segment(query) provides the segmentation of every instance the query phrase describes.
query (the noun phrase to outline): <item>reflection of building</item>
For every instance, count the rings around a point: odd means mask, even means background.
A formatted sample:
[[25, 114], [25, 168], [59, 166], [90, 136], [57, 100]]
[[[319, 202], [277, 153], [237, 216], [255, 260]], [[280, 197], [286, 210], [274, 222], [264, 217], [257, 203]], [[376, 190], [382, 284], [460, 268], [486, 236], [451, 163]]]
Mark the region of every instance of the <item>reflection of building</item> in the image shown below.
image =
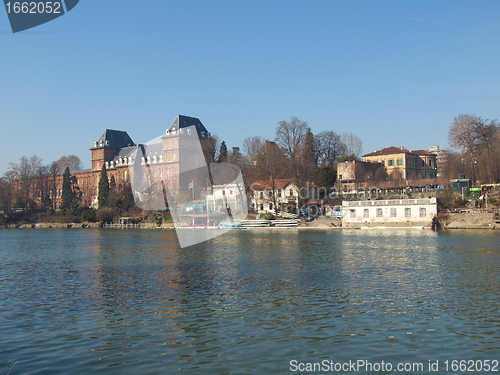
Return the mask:
[[[274, 181], [274, 189], [271, 181], [255, 181], [251, 186], [251, 200], [252, 206], [256, 212], [260, 213], [275, 212], [274, 202], [278, 207], [278, 212], [289, 212], [296, 213], [299, 206], [299, 200], [314, 199], [318, 199], [318, 188], [315, 184], [307, 182], [304, 187], [299, 188], [297, 183], [291, 179], [278, 179]], [[274, 191], [274, 198], [273, 195], [273, 189]]]
[[[181, 151], [191, 147], [191, 143], [211, 139], [210, 134], [198, 118], [178, 115], [172, 124], [158, 142], [150, 144], [135, 144], [126, 132], [122, 131], [106, 129], [99, 139], [95, 142], [91, 149], [91, 170], [72, 172], [82, 193], [82, 207], [96, 205], [97, 200], [99, 179], [102, 166], [104, 165], [109, 179], [113, 176], [116, 182], [117, 187], [120, 191], [124, 184], [130, 183], [130, 167], [137, 165], [143, 166], [142, 170], [147, 170], [152, 181], [163, 181], [164, 188], [174, 190], [179, 188], [181, 167], [179, 157]], [[57, 210], [62, 200], [62, 174], [56, 176], [55, 200]], [[192, 125], [196, 131], [196, 134], [190, 134]], [[141, 158], [136, 162], [136, 157]], [[158, 186], [153, 188], [160, 190]]]
[[437, 170], [436, 155], [425, 150], [409, 150], [402, 147], [388, 147], [362, 156], [364, 161], [374, 163], [381, 163], [385, 168], [389, 176], [393, 180], [412, 180], [433, 179], [437, 179]]
[[369, 188], [374, 184], [381, 180], [385, 180], [386, 173], [382, 163], [376, 163], [360, 161], [348, 161], [337, 164], [337, 181], [342, 191], [353, 191], [362, 186]]
[[431, 226], [433, 218], [437, 215], [437, 198], [425, 198], [423, 199], [404, 199], [382, 200], [352, 201], [343, 201], [342, 205], [343, 215], [343, 226], [387, 226]]

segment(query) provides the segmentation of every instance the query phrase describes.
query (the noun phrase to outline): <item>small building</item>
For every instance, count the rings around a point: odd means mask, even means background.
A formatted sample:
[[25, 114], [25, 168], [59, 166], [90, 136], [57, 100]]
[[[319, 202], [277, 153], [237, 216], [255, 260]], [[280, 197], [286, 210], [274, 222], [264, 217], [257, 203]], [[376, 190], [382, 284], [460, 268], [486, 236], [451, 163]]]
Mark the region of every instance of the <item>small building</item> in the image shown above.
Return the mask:
[[337, 184], [340, 188], [341, 191], [348, 191], [346, 192], [355, 191], [361, 187], [368, 188], [381, 181], [385, 181], [387, 177], [384, 166], [381, 163], [373, 162], [355, 161], [350, 161], [342, 162], [337, 164]]
[[255, 212], [262, 213], [276, 213], [274, 205], [276, 203], [278, 212], [298, 213], [299, 205], [301, 200], [317, 199], [319, 195], [318, 187], [314, 183], [306, 182], [305, 186], [299, 187], [299, 185], [294, 179], [279, 179], [271, 181], [264, 181], [262, 180], [256, 181], [250, 186], [251, 190], [249, 195], [251, 198], [251, 204]]
[[373, 226], [394, 226], [409, 227], [414, 226], [431, 227], [433, 219], [437, 214], [437, 198], [412, 199], [373, 200], [357, 201], [342, 201], [342, 208], [343, 212], [342, 222], [343, 226], [348, 227]]
[[449, 181], [452, 183], [452, 189], [455, 190], [462, 190], [462, 188], [466, 188], [467, 189], [471, 187], [471, 180], [466, 178], [465, 179], [465, 175], [459, 175], [457, 179], [453, 179]]

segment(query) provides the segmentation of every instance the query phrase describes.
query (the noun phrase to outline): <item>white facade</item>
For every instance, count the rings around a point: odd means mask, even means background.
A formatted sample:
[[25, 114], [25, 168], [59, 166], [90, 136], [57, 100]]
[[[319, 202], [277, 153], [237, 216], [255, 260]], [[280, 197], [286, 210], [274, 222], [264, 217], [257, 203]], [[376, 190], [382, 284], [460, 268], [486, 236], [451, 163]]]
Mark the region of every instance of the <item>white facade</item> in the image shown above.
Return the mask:
[[342, 217], [343, 226], [370, 226], [374, 225], [387, 226], [412, 226], [416, 225], [423, 226], [431, 226], [433, 218], [437, 215], [437, 198], [424, 198], [422, 199], [404, 199], [382, 200], [350, 201], [344, 201], [342, 204], [343, 218]]
[[[298, 205], [299, 195], [299, 190], [297, 186], [291, 182], [282, 187], [276, 187], [274, 190], [276, 198], [276, 202], [279, 211], [286, 211], [288, 205], [296, 209]], [[252, 196], [251, 200], [254, 210], [259, 213], [264, 213], [275, 212], [272, 188], [264, 188], [266, 189], [252, 191]]]
[[233, 212], [247, 212], [247, 204], [244, 192], [244, 186], [241, 184], [231, 183], [233, 184], [219, 185], [214, 185], [213, 187], [212, 194], [206, 196], [206, 203], [209, 212], [226, 212], [227, 207], [230, 207]]

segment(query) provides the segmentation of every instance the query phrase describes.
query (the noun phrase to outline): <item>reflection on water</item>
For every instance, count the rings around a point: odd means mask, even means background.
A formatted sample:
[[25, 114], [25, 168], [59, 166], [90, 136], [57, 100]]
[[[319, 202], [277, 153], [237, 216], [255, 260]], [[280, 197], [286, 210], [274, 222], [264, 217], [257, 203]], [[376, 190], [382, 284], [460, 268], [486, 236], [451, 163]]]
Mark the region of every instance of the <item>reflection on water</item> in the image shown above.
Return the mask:
[[234, 231], [205, 243], [180, 250], [173, 231], [53, 230], [0, 230], [0, 333], [0, 374], [6, 374], [13, 364], [17, 373], [87, 373], [99, 369], [123, 373], [162, 373], [179, 369], [217, 374], [252, 371], [258, 373], [289, 373], [289, 361], [316, 362], [326, 359], [338, 362], [361, 359], [377, 362], [424, 362], [439, 359], [495, 359], [500, 345], [500, 250], [496, 231], [437, 233], [425, 230], [273, 231]]

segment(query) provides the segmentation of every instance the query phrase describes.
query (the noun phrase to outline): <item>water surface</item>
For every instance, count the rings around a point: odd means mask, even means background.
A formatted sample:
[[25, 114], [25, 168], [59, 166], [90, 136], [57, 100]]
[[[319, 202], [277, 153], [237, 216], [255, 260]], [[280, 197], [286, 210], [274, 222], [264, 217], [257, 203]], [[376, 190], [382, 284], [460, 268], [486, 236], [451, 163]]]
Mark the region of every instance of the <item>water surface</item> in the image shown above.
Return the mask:
[[220, 374], [253, 373], [290, 374], [290, 362], [320, 362], [325, 359], [337, 362], [364, 359], [374, 362], [422, 362], [427, 368], [428, 360], [497, 359], [500, 346], [500, 257], [499, 236], [496, 231], [455, 231], [436, 233], [429, 230], [259, 231], [234, 231], [205, 243], [180, 250], [174, 231], [136, 230], [0, 230], [0, 375], [17, 370], [16, 374], [86, 374], [95, 372], [129, 374], [167, 373], [182, 369], [186, 373]]

